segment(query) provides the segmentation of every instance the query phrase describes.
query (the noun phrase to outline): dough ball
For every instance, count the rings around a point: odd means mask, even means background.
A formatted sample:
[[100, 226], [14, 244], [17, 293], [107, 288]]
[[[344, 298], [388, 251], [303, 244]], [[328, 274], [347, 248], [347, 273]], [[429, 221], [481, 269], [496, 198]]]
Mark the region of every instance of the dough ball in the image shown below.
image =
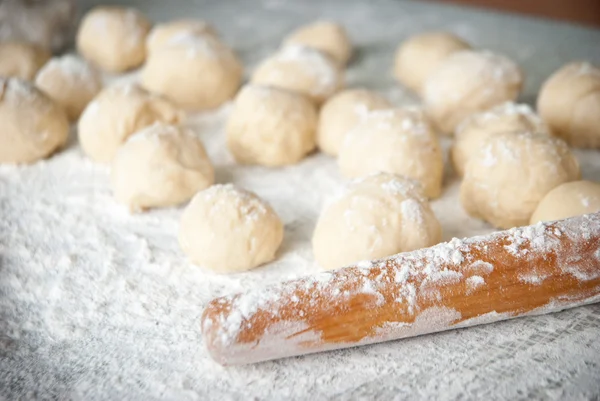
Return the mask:
[[163, 207], [176, 205], [188, 200], [197, 192], [210, 186], [214, 181], [214, 171], [201, 141], [191, 132], [178, 126], [162, 123], [156, 123], [135, 133], [118, 150], [113, 160], [111, 174], [114, 195], [118, 201], [128, 206], [133, 212], [155, 207]]
[[340, 149], [338, 163], [343, 175], [351, 178], [365, 176], [381, 171], [405, 176], [418, 181], [422, 184], [426, 195], [431, 198], [435, 198], [440, 195], [443, 176], [443, 153], [438, 139], [421, 110], [411, 107], [399, 109], [377, 110], [368, 114], [357, 127], [349, 132]]
[[585, 62], [576, 62], [565, 66], [553, 74], [543, 85], [539, 95], [537, 105], [539, 113], [549, 126], [552, 132], [566, 140], [572, 146], [588, 148], [600, 148], [600, 68]]
[[437, 68], [445, 58], [457, 51], [470, 49], [470, 45], [462, 39], [452, 33], [446, 32], [426, 32], [409, 37], [406, 41], [401, 43], [396, 52], [394, 64], [394, 76], [399, 82], [417, 94], [421, 93], [426, 80]]
[[553, 221], [600, 211], [600, 184], [595, 182], [585, 181], [575, 181], [562, 184], [550, 191], [541, 201], [535, 210], [530, 220], [530, 224], [535, 224], [541, 221]]
[[76, 20], [76, 0], [2, 0], [0, 4], [0, 41], [18, 41], [36, 44], [44, 49], [56, 51], [60, 50], [70, 43]]
[[175, 36], [150, 54], [142, 72], [141, 79], [142, 85], [152, 92], [160, 93], [182, 107], [188, 109], [214, 109], [234, 97], [241, 83], [243, 71], [243, 67], [234, 52], [220, 40], [211, 35], [190, 33]]
[[512, 102], [508, 102], [486, 111], [472, 115], [463, 121], [456, 130], [455, 137], [451, 152], [452, 160], [456, 171], [459, 176], [463, 176], [465, 165], [471, 155], [481, 148], [484, 141], [487, 137], [500, 133], [523, 131], [550, 134], [546, 125], [538, 115], [526, 104], [516, 104]]
[[317, 49], [327, 54], [341, 65], [347, 64], [352, 54], [352, 45], [348, 36], [343, 26], [337, 23], [330, 21], [318, 21], [302, 27], [289, 35], [285, 40], [285, 44], [299, 45]]
[[535, 209], [546, 194], [561, 184], [578, 179], [580, 175], [578, 162], [563, 140], [543, 134], [524, 132], [512, 132], [493, 135], [485, 140], [481, 148], [472, 155], [465, 167], [465, 173], [460, 192], [461, 203], [470, 215], [487, 221], [496, 227], [505, 229], [528, 224]]
[[315, 134], [317, 124], [317, 114], [314, 104], [306, 97], [296, 93], [280, 89], [253, 85], [247, 85], [241, 90], [236, 99], [233, 108], [226, 125], [227, 145], [230, 151], [238, 162], [248, 164], [255, 164], [267, 166], [279, 166], [297, 163], [316, 147]]
[[48, 51], [36, 45], [18, 42], [4, 42], [0, 44], [0, 76], [20, 78], [26, 80], [32, 80], [38, 71], [51, 56]]
[[386, 173], [378, 173], [353, 182], [343, 196], [335, 200], [322, 211], [312, 238], [312, 242], [315, 258], [320, 265], [328, 270], [342, 267], [363, 260], [371, 260], [435, 245], [441, 241], [441, 227], [418, 183], [400, 176]]
[[364, 89], [348, 89], [337, 94], [330, 98], [323, 106], [320, 111], [318, 128], [317, 133], [317, 144], [322, 151], [331, 155], [337, 156], [340, 148], [347, 132], [354, 128], [370, 111], [391, 108], [392, 106], [390, 102], [382, 96], [375, 92]]
[[206, 22], [201, 20], [187, 19], [182, 19], [156, 25], [155, 25], [148, 35], [146, 42], [146, 47], [148, 54], [160, 49], [161, 47], [180, 36], [186, 36], [190, 34], [201, 35], [209, 35], [218, 38], [218, 35], [213, 26]]
[[269, 205], [253, 193], [229, 184], [225, 185], [216, 185], [198, 193], [192, 200], [183, 213], [179, 231], [179, 242], [183, 250], [193, 263], [218, 273], [230, 273], [246, 271], [273, 260], [283, 238], [283, 225], [279, 217]]
[[111, 162], [117, 150], [127, 139], [131, 135], [137, 131], [156, 122], [177, 123], [181, 120], [182, 116], [175, 106], [167, 100], [149, 93], [135, 84], [112, 86], [104, 89], [97, 96], [85, 109], [80, 118], [78, 126], [79, 141], [84, 152], [95, 161], [102, 162]]
[[335, 61], [324, 53], [313, 48], [295, 45], [287, 45], [281, 49], [274, 55], [263, 61], [255, 70], [251, 80], [255, 84], [277, 87], [301, 93], [311, 98], [319, 105], [343, 87], [343, 73]]
[[65, 56], [53, 58], [41, 69], [36, 77], [35, 82], [36, 86], [43, 91], [54, 100], [63, 107], [71, 121], [76, 121], [89, 102], [99, 93], [102, 88], [102, 79], [98, 71], [84, 61], [73, 55], [65, 55]]
[[523, 75], [518, 65], [506, 57], [485, 51], [478, 51], [465, 50], [455, 52], [445, 58], [426, 80], [423, 90], [423, 99], [427, 112], [442, 133], [453, 134], [456, 128], [464, 119], [472, 114], [484, 111], [507, 101], [515, 100], [518, 96], [523, 83]]
[[76, 39], [76, 45], [78, 50], [85, 58], [106, 71], [116, 73], [125, 71], [140, 66], [146, 57], [145, 39], [152, 25], [137, 9], [115, 6], [98, 6], [89, 11], [82, 19]]
[[69, 132], [69, 123], [64, 111], [53, 101], [27, 81], [14, 78], [0, 78], [0, 127], [0, 163], [31, 163], [46, 157], [55, 151], [66, 142]]

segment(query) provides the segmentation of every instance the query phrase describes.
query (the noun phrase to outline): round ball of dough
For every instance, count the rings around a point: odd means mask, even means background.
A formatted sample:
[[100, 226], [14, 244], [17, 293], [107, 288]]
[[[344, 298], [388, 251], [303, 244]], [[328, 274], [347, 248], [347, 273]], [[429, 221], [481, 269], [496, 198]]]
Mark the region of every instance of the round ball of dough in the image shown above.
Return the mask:
[[214, 170], [201, 141], [191, 132], [178, 126], [162, 123], [156, 123], [135, 133], [119, 148], [112, 162], [111, 176], [114, 195], [118, 201], [128, 206], [133, 212], [150, 208], [172, 206], [186, 201], [199, 191], [212, 185], [214, 181]]
[[167, 100], [149, 93], [135, 84], [125, 84], [112, 86], [104, 89], [97, 96], [84, 110], [78, 123], [78, 132], [80, 145], [85, 153], [94, 160], [100, 162], [111, 162], [117, 150], [128, 137], [137, 131], [156, 122], [177, 123], [181, 120], [182, 116], [175, 106]]
[[179, 242], [183, 250], [193, 263], [218, 273], [230, 273], [246, 271], [273, 260], [283, 238], [283, 224], [273, 209], [265, 202], [253, 193], [229, 184], [225, 185], [216, 185], [198, 193], [192, 200], [183, 213], [179, 231]]
[[152, 24], [136, 9], [116, 6], [98, 6], [89, 11], [83, 18], [76, 36], [76, 45], [79, 52], [85, 58], [105, 71], [117, 73], [141, 66], [146, 57], [145, 41]]
[[280, 89], [253, 85], [247, 85], [241, 90], [236, 99], [233, 108], [226, 125], [227, 144], [228, 148], [238, 162], [248, 164], [257, 164], [267, 166], [279, 166], [297, 163], [316, 147], [315, 134], [317, 123], [317, 114], [314, 104], [307, 98], [299, 94]]
[[575, 181], [562, 184], [553, 189], [541, 200], [534, 212], [530, 220], [530, 224], [535, 224], [541, 221], [553, 221], [600, 211], [600, 184], [595, 182], [587, 181]]
[[422, 184], [426, 195], [431, 198], [435, 198], [440, 195], [443, 176], [443, 154], [439, 140], [421, 110], [411, 107], [398, 109], [377, 110], [368, 114], [357, 127], [349, 132], [340, 149], [338, 160], [338, 164], [343, 175], [351, 178], [369, 175], [378, 172], [386, 172], [402, 175], [418, 181]]
[[580, 175], [578, 162], [564, 141], [547, 135], [525, 132], [512, 132], [493, 135], [485, 140], [481, 148], [472, 155], [465, 167], [465, 174], [460, 191], [461, 204], [470, 215], [487, 221], [496, 227], [504, 229], [528, 224], [535, 209], [545, 195], [560, 184], [578, 179]]
[[505, 102], [515, 100], [518, 96], [523, 83], [523, 76], [519, 66], [506, 57], [485, 51], [478, 51], [464, 50], [455, 52], [445, 58], [426, 80], [423, 90], [423, 100], [428, 114], [442, 133], [453, 134], [456, 128], [464, 119], [472, 114], [486, 110]]
[[455, 170], [459, 176], [463, 176], [465, 166], [470, 156], [480, 148], [487, 137], [500, 133], [522, 131], [549, 134], [549, 131], [546, 125], [538, 115], [526, 104], [516, 104], [512, 102], [508, 102], [484, 112], [474, 114], [469, 117], [460, 124], [456, 131], [455, 138], [451, 151], [451, 155]]
[[170, 41], [177, 38], [179, 36], [186, 36], [190, 34], [199, 35], [209, 35], [217, 38], [218, 35], [214, 27], [205, 21], [192, 19], [182, 19], [156, 25], [152, 29], [147, 37], [146, 44], [147, 53], [149, 54], [159, 49]]
[[317, 133], [317, 144], [321, 151], [331, 155], [337, 156], [347, 132], [354, 128], [370, 111], [391, 108], [392, 104], [382, 96], [375, 92], [364, 89], [349, 89], [340, 92], [329, 99], [323, 106], [320, 111]]
[[343, 26], [337, 23], [330, 21], [318, 21], [302, 27], [291, 33], [285, 40], [284, 43], [289, 44], [305, 46], [319, 50], [327, 54], [335, 60], [341, 65], [347, 64], [352, 54], [352, 45], [348, 36]]
[[319, 104], [329, 98], [343, 86], [343, 73], [335, 61], [321, 51], [308, 47], [293, 45], [287, 45], [281, 49], [274, 55], [263, 61], [256, 69], [251, 79], [252, 83], [276, 87], [298, 92], [309, 97]]
[[385, 173], [379, 173], [353, 182], [348, 189], [347, 193], [324, 208], [319, 218], [312, 240], [315, 258], [320, 265], [328, 270], [342, 267], [363, 260], [368, 260], [386, 257], [397, 253], [410, 251], [434, 245], [441, 241], [441, 226], [423, 194], [419, 184], [403, 177]]
[[447, 32], [427, 32], [419, 34], [413, 35], [400, 44], [396, 52], [394, 64], [394, 76], [399, 82], [417, 94], [421, 93], [426, 80], [441, 63], [446, 58], [453, 53], [462, 50], [470, 49], [470, 45], [454, 34]]
[[240, 86], [243, 70], [242, 65], [232, 50], [218, 39], [210, 35], [189, 33], [175, 36], [150, 54], [141, 74], [142, 85], [151, 91], [162, 94], [183, 108], [204, 110], [216, 108], [232, 98]]
[[46, 157], [55, 151], [66, 142], [69, 132], [69, 125], [67, 117], [61, 107], [28, 82], [15, 78], [0, 78], [0, 127], [0, 163], [30, 163]]
[[38, 71], [51, 56], [47, 50], [32, 44], [17, 42], [0, 42], [0, 76], [20, 78], [26, 80], [32, 80]]
[[36, 86], [43, 91], [55, 101], [63, 107], [71, 121], [76, 121], [89, 102], [99, 93], [102, 88], [102, 79], [98, 71], [84, 61], [73, 55], [65, 55], [65, 56], [53, 58], [40, 70], [36, 77], [35, 82]]
[[543, 85], [538, 97], [537, 107], [540, 114], [549, 126], [552, 132], [566, 140], [572, 146], [588, 148], [600, 148], [600, 68], [585, 62], [576, 62], [565, 66], [553, 74]]

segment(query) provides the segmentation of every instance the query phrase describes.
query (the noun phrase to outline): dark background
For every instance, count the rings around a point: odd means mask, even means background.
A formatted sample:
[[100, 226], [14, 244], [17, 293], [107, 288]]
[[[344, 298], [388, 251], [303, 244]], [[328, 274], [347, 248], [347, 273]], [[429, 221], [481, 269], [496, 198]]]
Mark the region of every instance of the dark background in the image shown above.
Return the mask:
[[445, 3], [452, 3], [464, 5], [482, 7], [494, 9], [521, 13], [536, 16], [546, 17], [556, 19], [600, 27], [600, 0], [435, 0]]

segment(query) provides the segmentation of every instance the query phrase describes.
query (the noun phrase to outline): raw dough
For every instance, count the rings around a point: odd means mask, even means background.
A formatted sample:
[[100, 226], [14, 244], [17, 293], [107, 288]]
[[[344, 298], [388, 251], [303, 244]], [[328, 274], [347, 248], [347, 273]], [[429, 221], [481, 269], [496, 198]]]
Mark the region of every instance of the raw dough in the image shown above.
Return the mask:
[[288, 36], [285, 40], [285, 44], [301, 45], [319, 50], [327, 54], [335, 60], [341, 65], [347, 64], [352, 54], [352, 45], [348, 36], [343, 26], [337, 23], [330, 21], [318, 21], [299, 28]]
[[30, 163], [46, 157], [52, 153], [65, 143], [68, 137], [69, 127], [67, 116], [61, 108], [43, 93], [26, 81], [15, 78], [0, 78], [0, 138], [0, 163]]
[[422, 110], [412, 107], [398, 109], [378, 110], [369, 113], [356, 128], [348, 133], [339, 152], [338, 163], [343, 175], [351, 178], [369, 175], [380, 171], [403, 175], [421, 182], [428, 197], [433, 198], [440, 197], [443, 174], [443, 154], [439, 140], [426, 119]]
[[464, 119], [472, 114], [486, 110], [505, 102], [515, 100], [518, 96], [523, 83], [523, 75], [518, 65], [506, 57], [486, 51], [463, 50], [453, 53], [443, 60], [427, 79], [423, 91], [423, 101], [428, 114], [443, 133], [453, 134], [456, 128]]
[[516, 104], [512, 102], [508, 102], [486, 111], [472, 115], [462, 122], [456, 130], [455, 139], [452, 146], [451, 155], [455, 170], [459, 176], [464, 175], [464, 167], [470, 156], [479, 149], [486, 138], [497, 133], [521, 131], [526, 131], [549, 134], [549, 130], [546, 125], [538, 115], [527, 104]]
[[76, 0], [1, 0], [0, 5], [0, 41], [18, 41], [36, 44], [44, 49], [56, 51], [62, 50], [71, 40], [72, 33], [76, 20]]
[[202, 110], [215, 108], [233, 98], [241, 83], [243, 68], [235, 53], [226, 45], [214, 36], [189, 32], [172, 37], [164, 44], [150, 53], [147, 62], [142, 71], [141, 78], [142, 85], [151, 91], [162, 94], [183, 108]]
[[146, 57], [145, 39], [152, 25], [147, 18], [136, 9], [116, 6], [98, 6], [89, 11], [84, 17], [80, 25], [76, 40], [77, 49], [85, 58], [106, 71], [116, 73], [125, 71], [140, 66], [144, 61]]
[[35, 85], [64, 108], [68, 116], [71, 121], [76, 121], [89, 102], [99, 93], [102, 88], [102, 78], [98, 71], [81, 59], [73, 55], [66, 55], [51, 59], [38, 73], [35, 80]]
[[36, 45], [20, 42], [2, 42], [0, 45], [0, 76], [20, 78], [26, 80], [32, 80], [38, 71], [51, 56], [48, 51]]
[[236, 187], [231, 184], [216, 185], [198, 193], [192, 200], [183, 213], [179, 231], [179, 242], [183, 250], [193, 263], [219, 273], [230, 273], [246, 271], [273, 260], [283, 238], [283, 225], [279, 217], [269, 205], [253, 193]]
[[411, 36], [408, 39], [401, 43], [396, 52], [394, 64], [394, 76], [399, 82], [417, 94], [421, 93], [426, 80], [441, 63], [446, 58], [451, 54], [457, 51], [469, 49], [471, 46], [461, 38], [449, 32], [426, 32]]
[[465, 209], [470, 215], [487, 221], [496, 227], [505, 229], [528, 224], [533, 213], [541, 200], [554, 188], [566, 182], [577, 180], [580, 176], [578, 161], [569, 149], [566, 143], [560, 139], [543, 134], [524, 132], [510, 132], [493, 135], [487, 138], [480, 149], [471, 156], [465, 167], [465, 175], [461, 186], [460, 199]]
[[315, 134], [317, 123], [317, 114], [314, 104], [305, 96], [281, 89], [249, 84], [244, 87], [237, 96], [233, 109], [226, 124], [227, 146], [238, 162], [249, 164], [256, 164], [268, 166], [279, 166], [297, 163], [316, 147]]
[[370, 111], [381, 109], [391, 108], [392, 104], [381, 95], [375, 92], [364, 89], [349, 89], [338, 93], [329, 99], [323, 106], [320, 111], [317, 133], [317, 143], [321, 151], [332, 155], [337, 156], [347, 132], [354, 128]]
[[178, 37], [191, 35], [209, 35], [218, 38], [218, 35], [214, 27], [205, 21], [192, 19], [182, 19], [160, 24], [154, 26], [147, 37], [146, 44], [147, 53], [149, 54], [168, 44], [173, 40], [177, 40]]
[[286, 45], [275, 54], [265, 60], [257, 67], [252, 76], [252, 83], [292, 90], [308, 96], [318, 104], [323, 102], [343, 87], [343, 73], [337, 63], [326, 54], [313, 48], [296, 45]]
[[535, 210], [530, 220], [530, 224], [535, 224], [541, 221], [552, 221], [600, 211], [600, 184], [596, 182], [586, 181], [576, 181], [563, 184], [558, 186], [552, 190], [544, 197]]
[[588, 148], [600, 148], [600, 68], [585, 62], [575, 62], [564, 66], [552, 75], [543, 85], [538, 97], [538, 111], [549, 126], [553, 133], [561, 137], [573, 146]]
[[441, 241], [441, 226], [423, 194], [421, 187], [418, 183], [400, 176], [386, 173], [379, 173], [352, 182], [345, 194], [323, 209], [319, 218], [312, 240], [315, 258], [321, 266], [328, 270], [337, 268], [363, 260], [370, 260], [434, 245]]
[[182, 119], [182, 115], [172, 103], [165, 99], [149, 93], [135, 84], [128, 83], [124, 85], [120, 84], [106, 88], [87, 106], [82, 114], [78, 123], [78, 131], [80, 144], [84, 152], [95, 161], [102, 162], [110, 162], [117, 150], [128, 137], [137, 131], [158, 121], [168, 123], [177, 123]]
[[155, 207], [163, 207], [176, 205], [188, 200], [197, 192], [210, 186], [214, 181], [214, 170], [200, 139], [189, 130], [173, 125], [162, 123], [156, 123], [133, 134], [118, 150], [113, 160], [111, 174], [114, 195], [118, 201], [129, 206], [130, 210], [137, 211]]

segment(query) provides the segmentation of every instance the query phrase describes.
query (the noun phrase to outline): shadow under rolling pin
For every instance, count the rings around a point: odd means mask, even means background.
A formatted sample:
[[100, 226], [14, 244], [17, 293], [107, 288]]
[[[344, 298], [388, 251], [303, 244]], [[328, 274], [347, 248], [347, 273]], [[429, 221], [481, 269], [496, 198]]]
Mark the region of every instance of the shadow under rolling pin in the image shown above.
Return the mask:
[[202, 317], [202, 330], [206, 345], [213, 359], [224, 365], [244, 364], [392, 340], [530, 315], [548, 313], [600, 301], [600, 212], [549, 223], [543, 223], [461, 240], [454, 240], [431, 247], [308, 277], [213, 300], [209, 303]]

